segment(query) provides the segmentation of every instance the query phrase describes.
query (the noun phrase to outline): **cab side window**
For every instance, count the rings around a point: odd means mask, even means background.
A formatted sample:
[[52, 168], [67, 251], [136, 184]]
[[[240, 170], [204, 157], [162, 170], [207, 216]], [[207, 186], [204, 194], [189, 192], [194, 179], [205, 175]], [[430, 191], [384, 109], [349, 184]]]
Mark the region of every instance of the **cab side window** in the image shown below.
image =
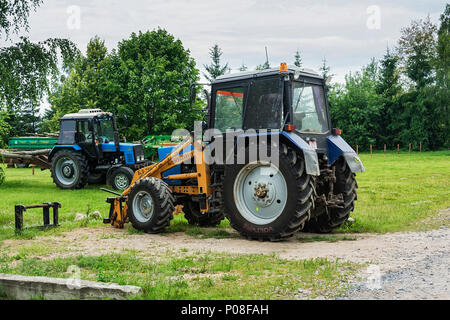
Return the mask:
[[64, 120], [66, 121], [61, 121], [60, 136], [59, 137], [58, 144], [61, 145], [72, 145], [75, 143], [76, 123], [74, 120]]

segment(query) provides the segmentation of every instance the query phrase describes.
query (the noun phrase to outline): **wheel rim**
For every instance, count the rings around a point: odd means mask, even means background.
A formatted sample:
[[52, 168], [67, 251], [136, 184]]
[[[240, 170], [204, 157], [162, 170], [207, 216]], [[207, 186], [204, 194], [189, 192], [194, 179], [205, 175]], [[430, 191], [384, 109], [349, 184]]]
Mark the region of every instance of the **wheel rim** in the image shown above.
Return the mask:
[[140, 191], [142, 192], [137, 193], [133, 200], [133, 212], [135, 217], [139, 222], [143, 223], [147, 222], [152, 218], [154, 211], [153, 199], [149, 193], [145, 191]]
[[56, 164], [55, 171], [57, 178], [62, 184], [67, 185], [71, 185], [77, 180], [78, 176], [78, 169], [75, 163], [71, 158], [67, 157], [63, 157], [58, 160]]
[[118, 189], [126, 189], [129, 185], [129, 180], [127, 176], [124, 174], [120, 173], [115, 176], [114, 181], [115, 184]]
[[279, 169], [273, 165], [260, 162], [256, 162], [245, 166], [239, 173], [236, 178], [234, 185], [234, 197], [237, 208], [243, 217], [248, 221], [257, 225], [266, 225], [276, 220], [282, 213], [287, 203], [287, 186], [285, 178]]

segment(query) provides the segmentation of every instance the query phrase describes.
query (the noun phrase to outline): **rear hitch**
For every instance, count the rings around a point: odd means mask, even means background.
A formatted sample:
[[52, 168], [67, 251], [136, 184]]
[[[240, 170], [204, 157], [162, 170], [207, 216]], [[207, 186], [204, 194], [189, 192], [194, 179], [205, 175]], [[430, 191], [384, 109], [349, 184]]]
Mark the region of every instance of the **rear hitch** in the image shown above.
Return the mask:
[[115, 197], [109, 198], [105, 201], [110, 204], [109, 218], [104, 219], [103, 222], [105, 224], [110, 224], [115, 227], [121, 229], [125, 226], [123, 225], [128, 222], [128, 218], [126, 214], [126, 202], [124, 206], [123, 203], [127, 201], [128, 197], [126, 196]]

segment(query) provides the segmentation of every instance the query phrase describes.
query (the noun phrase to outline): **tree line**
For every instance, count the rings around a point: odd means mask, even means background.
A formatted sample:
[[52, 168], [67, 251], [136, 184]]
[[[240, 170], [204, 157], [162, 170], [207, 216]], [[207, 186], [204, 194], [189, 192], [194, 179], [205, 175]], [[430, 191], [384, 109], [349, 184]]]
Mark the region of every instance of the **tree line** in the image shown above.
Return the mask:
[[368, 150], [371, 143], [375, 148], [382, 149], [385, 144], [392, 149], [399, 145], [407, 149], [410, 143], [416, 149], [421, 143], [426, 151], [449, 147], [449, 120], [448, 105], [450, 100], [449, 93], [449, 83], [450, 61], [449, 57], [450, 35], [450, 5], [447, 5], [440, 19], [440, 27], [434, 25], [429, 18], [412, 22], [410, 26], [403, 28], [396, 48], [388, 49], [379, 61], [373, 59], [358, 72], [347, 74], [344, 84], [337, 84], [329, 87], [329, 96], [331, 115], [334, 125], [343, 129], [345, 139], [354, 146], [359, 145], [364, 150]]
[[[200, 80], [200, 73], [193, 58], [181, 42], [165, 30], [159, 28], [152, 31], [135, 33], [118, 43], [116, 49], [108, 51], [103, 40], [98, 37], [91, 38], [85, 53], [81, 53], [71, 41], [66, 39], [51, 39], [38, 43], [33, 43], [26, 37], [21, 37], [18, 43], [0, 49], [0, 144], [5, 144], [9, 136], [18, 136], [30, 133], [58, 132], [59, 127], [58, 119], [65, 114], [84, 108], [99, 108], [116, 114], [122, 135], [131, 140], [138, 140], [149, 134], [169, 134], [176, 128], [192, 129], [194, 121], [203, 117], [198, 110], [206, 104], [197, 96], [192, 102], [191, 87]], [[354, 146], [358, 144], [363, 150], [371, 144], [382, 149], [384, 144], [394, 148], [398, 144], [403, 146], [423, 144], [425, 149], [448, 148], [449, 125], [448, 102], [450, 7], [448, 3], [441, 17], [439, 26], [433, 24], [429, 18], [415, 21], [403, 29], [396, 47], [387, 49], [385, 55], [378, 60], [374, 58], [359, 71], [347, 74], [343, 84], [333, 84], [328, 87], [331, 116], [334, 126], [343, 129], [343, 137]], [[5, 0], [6, 6], [0, 13], [0, 39], [28, 31], [28, 14], [38, 8], [42, 1]], [[211, 64], [204, 66], [206, 79], [210, 81], [232, 70], [228, 63], [222, 63], [222, 50], [216, 43], [210, 50]], [[319, 69], [324, 78], [332, 76], [331, 69], [325, 58]], [[39, 106], [45, 98], [51, 106], [43, 116], [39, 116]], [[297, 49], [292, 62], [299, 67], [303, 67], [301, 52]], [[268, 59], [256, 67], [257, 71], [271, 67]], [[248, 68], [244, 63], [238, 69], [245, 72]]]

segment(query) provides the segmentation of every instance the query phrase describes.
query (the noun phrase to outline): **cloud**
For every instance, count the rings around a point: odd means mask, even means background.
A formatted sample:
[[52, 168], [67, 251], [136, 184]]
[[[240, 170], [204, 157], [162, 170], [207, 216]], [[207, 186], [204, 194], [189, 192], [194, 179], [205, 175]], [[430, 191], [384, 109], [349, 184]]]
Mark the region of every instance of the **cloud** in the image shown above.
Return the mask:
[[[342, 81], [346, 70], [365, 64], [373, 57], [382, 57], [387, 45], [394, 47], [399, 36], [401, 28], [408, 25], [412, 19], [424, 18], [427, 14], [431, 14], [432, 20], [436, 22], [445, 5], [444, 1], [410, 1], [402, 0], [394, 2], [385, 0], [372, 1], [312, 0], [301, 1], [295, 0], [229, 0], [225, 1], [209, 0], [154, 0], [150, 1], [132, 0], [109, 0], [99, 1], [77, 0], [45, 0], [43, 5], [32, 15], [30, 37], [36, 41], [52, 37], [65, 37], [74, 41], [83, 52], [89, 39], [96, 35], [104, 39], [109, 49], [115, 48], [118, 42], [127, 37], [133, 32], [151, 30], [161, 26], [183, 41], [185, 47], [189, 48], [199, 67], [209, 63], [209, 49], [214, 43], [218, 43], [224, 52], [223, 59], [236, 69], [244, 62], [249, 66], [255, 66], [265, 61], [264, 47], [268, 46], [271, 64], [277, 64], [283, 61], [292, 63], [296, 49], [301, 51], [305, 67], [317, 69], [325, 56], [334, 71]], [[380, 8], [381, 22], [379, 30], [369, 30], [366, 25], [368, 17], [367, 8], [372, 5], [376, 5]], [[81, 13], [80, 30], [70, 30], [67, 26], [68, 13], [67, 8], [74, 5], [79, 6]]]

